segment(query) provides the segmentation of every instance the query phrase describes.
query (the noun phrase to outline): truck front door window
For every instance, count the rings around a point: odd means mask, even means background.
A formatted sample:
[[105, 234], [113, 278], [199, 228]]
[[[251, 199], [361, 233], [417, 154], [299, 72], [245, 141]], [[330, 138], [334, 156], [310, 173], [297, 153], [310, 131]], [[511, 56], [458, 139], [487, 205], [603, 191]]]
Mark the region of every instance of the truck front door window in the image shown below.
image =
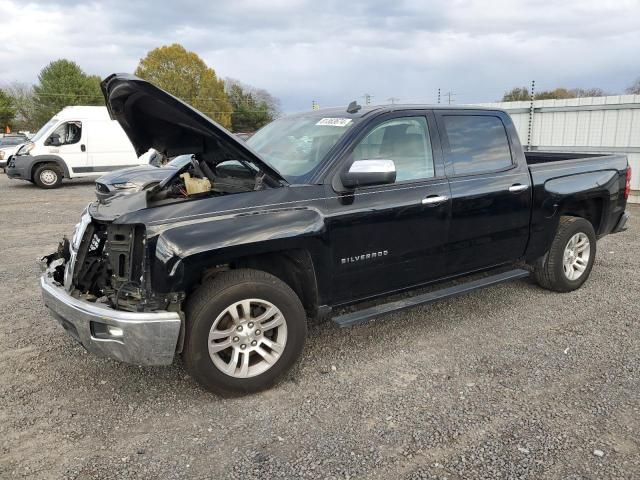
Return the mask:
[[512, 160], [506, 131], [502, 122], [498, 117], [483, 115], [446, 115], [443, 120], [449, 145], [448, 158], [453, 166], [453, 170], [456, 175], [465, 174], [483, 173], [505, 169], [512, 165]]
[[81, 122], [77, 122], [66, 122], [58, 126], [50, 136], [50, 144], [53, 145], [58, 146], [74, 144], [79, 142], [81, 138], [82, 128]]
[[396, 170], [396, 181], [427, 179], [434, 176], [434, 165], [430, 138], [427, 123], [425, 117], [402, 117], [387, 121], [375, 127], [355, 148], [353, 154], [353, 160], [385, 159], [394, 161]]

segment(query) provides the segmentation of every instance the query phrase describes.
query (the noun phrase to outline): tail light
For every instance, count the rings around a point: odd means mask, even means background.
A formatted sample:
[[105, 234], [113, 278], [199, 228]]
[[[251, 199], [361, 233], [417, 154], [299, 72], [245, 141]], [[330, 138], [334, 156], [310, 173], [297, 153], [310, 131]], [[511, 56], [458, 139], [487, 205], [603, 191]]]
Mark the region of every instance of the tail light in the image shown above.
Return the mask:
[[624, 196], [625, 200], [627, 200], [629, 196], [631, 188], [631, 178], [632, 170], [630, 166], [629, 166], [626, 171], [626, 181], [625, 185]]

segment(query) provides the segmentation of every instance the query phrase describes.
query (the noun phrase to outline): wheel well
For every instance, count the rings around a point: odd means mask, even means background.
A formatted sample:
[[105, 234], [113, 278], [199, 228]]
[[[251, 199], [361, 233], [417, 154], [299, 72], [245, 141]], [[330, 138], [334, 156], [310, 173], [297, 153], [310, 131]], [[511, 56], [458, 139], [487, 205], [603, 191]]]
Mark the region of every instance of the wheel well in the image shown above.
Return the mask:
[[[249, 268], [264, 271], [277, 277], [288, 285], [297, 294], [309, 316], [313, 318], [317, 315], [318, 307], [318, 292], [314, 266], [310, 253], [303, 249], [280, 251], [244, 257], [236, 259], [229, 263], [228, 269]], [[219, 270], [205, 272], [202, 279], [218, 274]]]
[[571, 201], [562, 205], [559, 211], [560, 215], [580, 217], [589, 221], [592, 225], [597, 235], [600, 232], [601, 226], [603, 201], [599, 197], [587, 200]]

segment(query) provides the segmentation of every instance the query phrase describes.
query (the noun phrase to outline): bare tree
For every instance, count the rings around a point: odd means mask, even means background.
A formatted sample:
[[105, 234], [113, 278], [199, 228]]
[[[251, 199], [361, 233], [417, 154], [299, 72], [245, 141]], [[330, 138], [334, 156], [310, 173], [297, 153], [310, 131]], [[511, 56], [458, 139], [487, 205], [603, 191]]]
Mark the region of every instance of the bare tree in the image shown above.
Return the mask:
[[36, 120], [36, 107], [33, 87], [27, 84], [14, 82], [4, 88], [4, 90], [11, 99], [16, 111], [14, 122], [15, 129], [35, 131], [39, 126]]
[[603, 89], [595, 87], [597, 88], [585, 88], [587, 89], [579, 88], [571, 89], [570, 92], [577, 97], [597, 97], [606, 96], [607, 94]]
[[224, 79], [225, 87], [225, 91], [229, 92], [233, 86], [240, 87], [241, 90], [246, 93], [250, 93], [253, 98], [259, 103], [265, 103], [268, 107], [270, 115], [274, 119], [280, 116], [281, 114], [280, 100], [272, 95], [266, 90], [249, 85], [233, 78], [228, 77]]
[[640, 94], [640, 77], [636, 79], [634, 83], [625, 90], [626, 93], [631, 94], [636, 94], [636, 95]]

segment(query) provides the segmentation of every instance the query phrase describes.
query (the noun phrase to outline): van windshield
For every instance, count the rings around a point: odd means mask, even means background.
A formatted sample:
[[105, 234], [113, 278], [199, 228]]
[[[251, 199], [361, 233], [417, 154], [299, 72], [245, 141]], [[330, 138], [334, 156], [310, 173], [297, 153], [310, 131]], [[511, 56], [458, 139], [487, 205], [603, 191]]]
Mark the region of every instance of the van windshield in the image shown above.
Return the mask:
[[32, 142], [35, 143], [50, 130], [50, 128], [58, 122], [58, 119], [54, 117], [42, 127], [41, 128], [31, 139]]
[[354, 119], [339, 116], [331, 117], [323, 117], [315, 113], [280, 118], [268, 124], [247, 140], [246, 143], [288, 180], [293, 183], [304, 181], [322, 162], [328, 152], [354, 123]]

